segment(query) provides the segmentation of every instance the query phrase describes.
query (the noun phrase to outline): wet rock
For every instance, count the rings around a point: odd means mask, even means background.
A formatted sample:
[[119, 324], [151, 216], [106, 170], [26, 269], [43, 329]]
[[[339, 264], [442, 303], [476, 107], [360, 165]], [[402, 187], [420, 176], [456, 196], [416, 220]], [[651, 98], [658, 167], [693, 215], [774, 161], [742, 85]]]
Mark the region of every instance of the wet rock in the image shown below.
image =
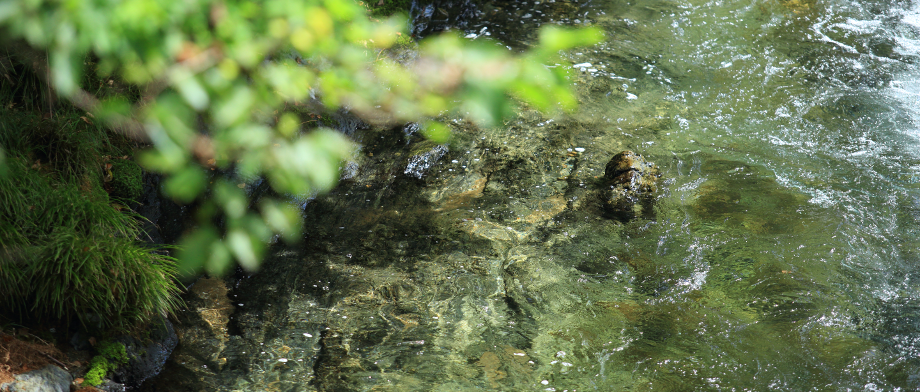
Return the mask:
[[70, 374], [59, 367], [53, 365], [49, 365], [41, 369], [17, 375], [14, 382], [8, 383], [0, 384], [0, 391], [9, 392], [66, 392], [70, 391], [70, 385], [72, 378]]
[[125, 345], [127, 353], [130, 359], [126, 365], [115, 370], [114, 379], [118, 382], [130, 387], [136, 387], [149, 378], [157, 375], [161, 370], [178, 342], [178, 337], [172, 324], [164, 318], [157, 322], [151, 324], [144, 339], [138, 339], [132, 336], [124, 336], [114, 339]]
[[[235, 309], [228, 296], [228, 288], [223, 280], [209, 277], [198, 279], [185, 296], [186, 308], [178, 313], [174, 332], [180, 343], [169, 358], [164, 358], [163, 376], [152, 378], [136, 389], [142, 391], [158, 391], [162, 390], [185, 391], [216, 390], [217, 374], [228, 363], [226, 349], [230, 339], [228, 328], [229, 320]], [[116, 376], [126, 377], [117, 373]]]
[[421, 179], [429, 169], [433, 166], [448, 152], [448, 148], [444, 145], [436, 145], [430, 142], [425, 142], [420, 144], [428, 148], [430, 143], [432, 145], [430, 149], [425, 149], [411, 156], [403, 173], [413, 178]]
[[606, 165], [600, 196], [604, 211], [609, 217], [623, 221], [627, 221], [651, 213], [651, 204], [657, 195], [660, 176], [660, 172], [656, 165], [645, 160], [642, 156], [631, 151], [627, 150], [616, 154]]

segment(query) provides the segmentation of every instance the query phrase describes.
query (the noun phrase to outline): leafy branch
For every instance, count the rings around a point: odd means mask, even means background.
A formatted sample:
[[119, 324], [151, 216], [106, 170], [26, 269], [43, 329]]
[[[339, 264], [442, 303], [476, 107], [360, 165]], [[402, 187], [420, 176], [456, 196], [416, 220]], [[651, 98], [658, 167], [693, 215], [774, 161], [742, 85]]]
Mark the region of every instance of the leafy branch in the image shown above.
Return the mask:
[[[297, 209], [276, 199], [261, 200], [256, 211], [250, 210], [246, 194], [232, 178], [265, 178], [277, 194], [306, 195], [331, 189], [339, 178], [339, 165], [353, 155], [355, 147], [344, 135], [329, 129], [304, 127], [310, 115], [342, 107], [374, 123], [419, 122], [426, 124], [424, 133], [439, 142], [447, 142], [448, 127], [428, 119], [447, 113], [458, 113], [484, 126], [494, 126], [513, 113], [512, 96], [542, 110], [572, 109], [576, 104], [563, 67], [546, 67], [561, 49], [596, 43], [602, 36], [596, 28], [576, 31], [551, 26], [541, 31], [539, 47], [518, 56], [491, 42], [467, 41], [452, 33], [430, 38], [418, 45], [418, 60], [407, 66], [380, 54], [404, 35], [405, 20], [399, 16], [377, 22], [369, 20], [363, 7], [350, 0], [268, 0], [256, 2], [237, 0], [105, 0], [83, 1], [37, 0], [0, 3], [0, 34], [8, 38], [0, 44], [14, 54], [76, 106], [93, 114], [112, 130], [150, 144], [137, 159], [147, 169], [167, 174], [164, 191], [179, 202], [200, 204], [199, 228], [184, 238], [180, 258], [186, 272], [204, 268], [213, 273], [224, 272], [234, 259], [249, 270], [257, 268], [267, 240], [275, 233], [296, 240], [302, 219]], [[79, 86], [87, 58], [99, 59], [91, 71], [104, 78], [114, 78], [135, 87], [136, 96], [95, 97]], [[221, 229], [214, 225], [216, 215], [224, 218]], [[212, 179], [212, 173], [228, 173]]]

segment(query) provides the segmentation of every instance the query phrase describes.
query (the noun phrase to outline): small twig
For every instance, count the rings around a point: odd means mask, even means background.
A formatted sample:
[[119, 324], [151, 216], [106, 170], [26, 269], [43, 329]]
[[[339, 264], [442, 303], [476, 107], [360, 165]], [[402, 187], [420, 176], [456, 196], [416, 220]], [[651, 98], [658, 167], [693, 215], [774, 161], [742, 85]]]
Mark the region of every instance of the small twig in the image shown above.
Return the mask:
[[44, 344], [49, 346], [53, 346], [51, 344], [45, 341], [39, 337], [35, 335], [28, 332], [26, 332], [24, 333], [40, 341]]
[[[69, 370], [66, 365], [63, 364], [63, 363], [49, 355], [49, 354], [42, 352], [39, 351], [39, 353], [54, 362], [60, 366], [65, 370]], [[53, 345], [33, 334], [26, 332], [26, 334], [38, 340], [44, 344], [48, 346], [52, 346], [53, 348]]]
[[40, 353], [43, 355], [47, 358], [54, 362], [65, 370], [69, 371], [68, 367], [58, 360], [54, 358], [48, 354], [44, 353]]

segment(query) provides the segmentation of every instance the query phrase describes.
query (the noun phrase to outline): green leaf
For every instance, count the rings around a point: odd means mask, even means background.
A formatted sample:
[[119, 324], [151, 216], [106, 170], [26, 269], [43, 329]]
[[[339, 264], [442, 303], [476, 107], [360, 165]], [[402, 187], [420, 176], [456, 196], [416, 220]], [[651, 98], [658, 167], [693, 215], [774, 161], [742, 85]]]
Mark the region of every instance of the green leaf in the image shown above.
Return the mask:
[[302, 225], [302, 216], [299, 210], [293, 206], [288, 204], [280, 204], [274, 200], [266, 199], [260, 203], [260, 208], [263, 218], [270, 228], [281, 235], [287, 241], [292, 241], [298, 239]]
[[217, 276], [223, 275], [228, 271], [232, 264], [232, 255], [226, 244], [220, 241], [216, 241], [211, 244], [210, 253], [205, 264], [205, 269], [210, 275]]
[[21, 12], [17, 6], [17, 2], [13, 1], [7, 2], [0, 2], [0, 23], [4, 23], [9, 18], [12, 16], [17, 15]]
[[300, 126], [300, 121], [296, 115], [292, 113], [286, 113], [281, 116], [276, 127], [280, 134], [286, 137], [291, 137], [299, 130]]
[[198, 166], [188, 166], [177, 173], [169, 177], [164, 184], [164, 191], [171, 197], [176, 200], [184, 203], [188, 203], [194, 200], [205, 188], [207, 184], [207, 179], [205, 173]]
[[74, 94], [78, 87], [76, 78], [80, 73], [74, 63], [71, 51], [65, 48], [60, 48], [55, 50], [51, 54], [51, 71], [53, 78], [55, 87], [59, 93], [65, 96], [70, 96]]
[[179, 261], [179, 269], [181, 274], [186, 276], [196, 274], [205, 264], [205, 262], [211, 258], [212, 250], [212, 246], [215, 242], [219, 242], [219, 237], [216, 228], [209, 226], [198, 229], [186, 236], [180, 241], [179, 250], [177, 257]]
[[442, 123], [435, 121], [429, 121], [424, 124], [421, 130], [425, 137], [439, 144], [444, 144], [449, 141], [451, 134], [450, 129]]
[[238, 85], [234, 90], [229, 97], [218, 102], [213, 109], [214, 113], [214, 118], [220, 126], [228, 126], [247, 116], [251, 107], [254, 102], [254, 97], [251, 88], [243, 85]]
[[138, 161], [144, 167], [150, 170], [161, 173], [172, 173], [181, 169], [187, 162], [185, 151], [174, 145], [169, 145], [144, 151], [138, 154]]
[[580, 29], [571, 29], [553, 25], [546, 25], [540, 29], [539, 36], [539, 46], [540, 50], [551, 53], [579, 46], [586, 46], [593, 45], [600, 42], [604, 39], [604, 35], [602, 31], [596, 27], [592, 27]]
[[192, 73], [187, 69], [183, 67], [179, 67], [173, 72], [172, 79], [172, 84], [190, 106], [199, 111], [206, 109], [209, 102], [208, 94]]
[[248, 204], [246, 196], [239, 186], [245, 187], [245, 184], [234, 185], [224, 181], [220, 181], [214, 188], [214, 197], [218, 204], [220, 204], [224, 211], [230, 219], [238, 219], [244, 216], [246, 212]]
[[241, 229], [234, 229], [229, 232], [227, 236], [226, 241], [228, 247], [239, 262], [242, 267], [249, 271], [255, 271], [259, 265], [259, 258], [253, 245], [253, 240], [248, 233]]

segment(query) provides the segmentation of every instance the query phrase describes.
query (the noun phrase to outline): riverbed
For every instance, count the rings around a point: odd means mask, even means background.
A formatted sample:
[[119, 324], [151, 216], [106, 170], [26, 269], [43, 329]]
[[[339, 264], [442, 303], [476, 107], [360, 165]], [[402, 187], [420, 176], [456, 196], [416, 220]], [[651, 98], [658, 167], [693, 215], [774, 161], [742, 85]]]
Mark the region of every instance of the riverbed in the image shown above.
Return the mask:
[[[454, 139], [444, 147], [426, 141], [411, 127], [388, 130], [353, 130], [362, 149], [337, 189], [306, 204], [305, 242], [276, 248], [261, 272], [228, 282], [232, 314], [222, 313], [226, 327], [203, 333], [185, 332], [185, 343], [170, 366], [172, 374], [221, 390], [334, 391], [464, 391], [469, 390], [650, 391], [904, 391], [920, 389], [920, 264], [920, 7], [909, 1], [839, 0], [614, 0], [478, 5], [473, 15], [441, 22], [476, 40], [496, 40], [513, 51], [532, 45], [539, 24], [594, 25], [606, 31], [605, 43], [564, 53], [552, 67], [569, 67], [582, 106], [576, 113], [548, 115], [524, 108], [518, 117], [496, 129], [480, 129], [456, 118], [451, 123]], [[626, 217], [609, 215], [598, 198], [608, 160], [622, 150], [632, 150], [657, 166], [662, 177], [651, 200]], [[207, 320], [208, 305], [193, 305], [183, 317]]]

